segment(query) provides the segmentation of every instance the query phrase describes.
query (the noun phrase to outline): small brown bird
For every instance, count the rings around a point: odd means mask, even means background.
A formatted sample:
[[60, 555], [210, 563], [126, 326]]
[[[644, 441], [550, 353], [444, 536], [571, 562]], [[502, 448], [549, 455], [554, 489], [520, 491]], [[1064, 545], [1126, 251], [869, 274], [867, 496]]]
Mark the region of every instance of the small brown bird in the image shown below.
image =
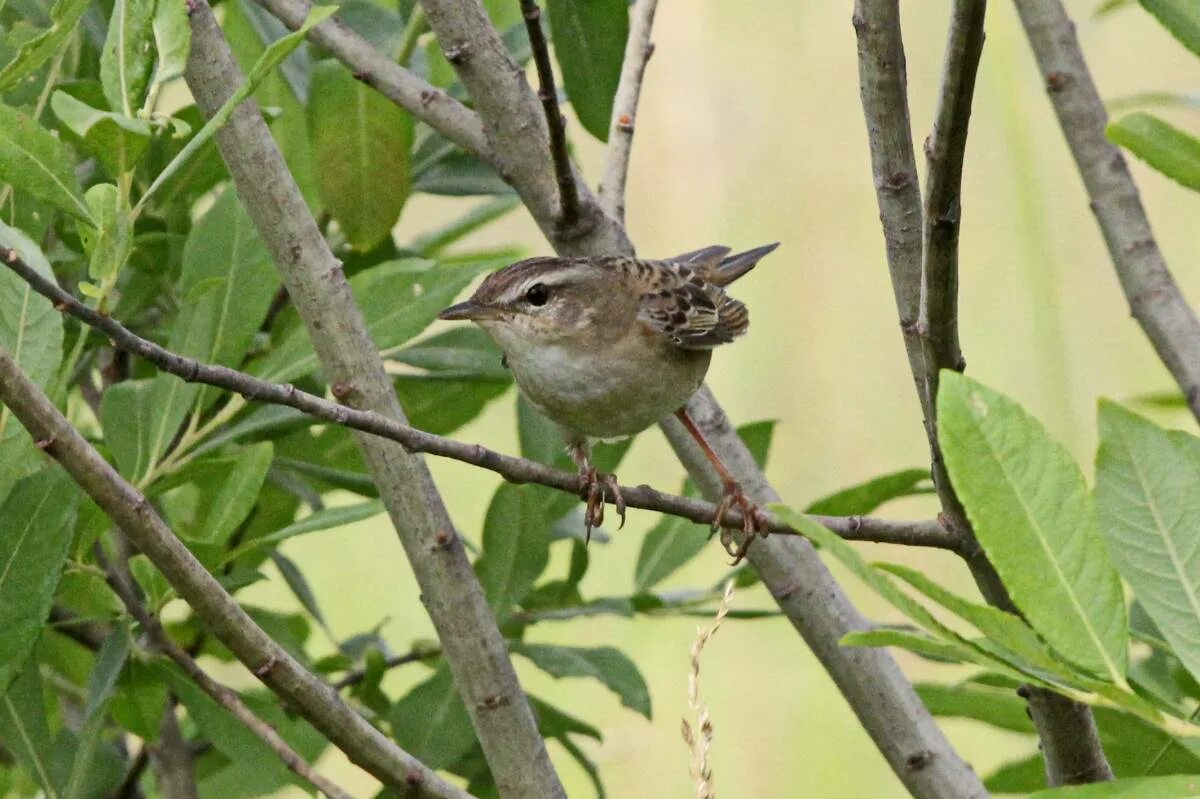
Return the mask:
[[729, 247], [713, 246], [664, 260], [644, 260], [625, 256], [586, 258], [541, 257], [515, 263], [488, 276], [472, 297], [441, 312], [440, 319], [475, 321], [500, 347], [521, 391], [538, 410], [559, 426], [571, 456], [586, 481], [586, 532], [601, 524], [606, 490], [624, 521], [625, 505], [614, 475], [597, 473], [590, 461], [590, 440], [629, 437], [675, 412], [700, 445], [724, 481], [725, 491], [713, 523], [716, 530], [725, 512], [735, 504], [743, 510], [745, 541], [736, 547], [730, 534], [722, 529], [722, 544], [739, 561], [756, 533], [766, 533], [762, 517], [683, 408], [701, 384], [709, 366], [712, 349], [745, 333], [750, 320], [746, 306], [726, 293], [724, 287], [745, 274], [779, 245], [774, 243], [731, 256]]

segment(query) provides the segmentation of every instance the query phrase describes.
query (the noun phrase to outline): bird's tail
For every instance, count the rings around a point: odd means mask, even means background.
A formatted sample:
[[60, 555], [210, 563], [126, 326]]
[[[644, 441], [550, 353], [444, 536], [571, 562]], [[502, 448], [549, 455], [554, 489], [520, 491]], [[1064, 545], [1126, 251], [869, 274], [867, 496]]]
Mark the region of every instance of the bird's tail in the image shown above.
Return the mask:
[[744, 275], [754, 268], [761, 259], [773, 251], [779, 246], [779, 242], [775, 242], [740, 253], [723, 257], [719, 265], [710, 275], [711, 280], [721, 286], [728, 285]]

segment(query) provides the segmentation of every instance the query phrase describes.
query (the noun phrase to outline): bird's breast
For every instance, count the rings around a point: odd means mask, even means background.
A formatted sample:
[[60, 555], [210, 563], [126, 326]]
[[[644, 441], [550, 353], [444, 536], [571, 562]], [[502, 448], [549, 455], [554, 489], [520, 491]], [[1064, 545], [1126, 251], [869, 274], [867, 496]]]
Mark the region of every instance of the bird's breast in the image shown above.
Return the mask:
[[509, 353], [509, 365], [522, 392], [542, 413], [568, 430], [588, 436], [602, 438], [626, 436], [641, 431], [684, 405], [702, 382], [710, 360], [708, 351], [684, 351], [643, 337], [638, 330], [629, 335], [607, 348], [573, 347], [558, 345], [543, 346], [522, 354]]

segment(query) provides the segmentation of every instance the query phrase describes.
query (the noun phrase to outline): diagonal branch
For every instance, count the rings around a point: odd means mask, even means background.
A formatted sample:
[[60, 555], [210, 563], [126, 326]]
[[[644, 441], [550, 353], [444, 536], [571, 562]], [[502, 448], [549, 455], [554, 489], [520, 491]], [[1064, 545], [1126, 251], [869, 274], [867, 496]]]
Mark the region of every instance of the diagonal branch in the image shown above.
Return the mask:
[[352, 799], [350, 794], [318, 773], [307, 761], [286, 742], [272, 726], [257, 716], [241, 699], [237, 692], [214, 679], [197, 664], [195, 660], [172, 640], [158, 619], [149, 612], [127, 572], [109, 563], [98, 542], [93, 548], [98, 564], [105, 572], [106, 581], [144, 631], [149, 641], [151, 649], [167, 656], [212, 699], [231, 714], [265, 744], [294, 773], [331, 799]]
[[[974, 77], [983, 40], [984, 4], [981, 0], [955, 0], [944, 68], [962, 72], [943, 76], [935, 129], [930, 142], [929, 208], [935, 215], [931, 225], [923, 213], [913, 162], [902, 35], [897, 0], [856, 0], [853, 22], [857, 34], [862, 103], [867, 124], [877, 196], [891, 275], [909, 360], [922, 408], [930, 448], [934, 481], [946, 522], [960, 538], [963, 555], [984, 598], [991, 604], [1018, 613], [996, 571], [976, 541], [972, 527], [947, 475], [937, 439], [935, 402], [938, 368], [961, 369], [962, 355], [958, 352], [956, 324], [958, 198]], [[1051, 783], [1086, 782], [1113, 778], [1089, 708], [1047, 690], [1025, 687], [1024, 692], [1045, 753]], [[953, 219], [953, 227], [938, 231], [944, 215]], [[937, 325], [939, 340], [929, 338], [933, 324]]]
[[561, 230], [568, 231], [578, 224], [580, 211], [578, 194], [567, 145], [564, 118], [559, 107], [558, 96], [548, 44], [541, 21], [541, 10], [535, 0], [519, 0], [539, 81], [538, 97], [542, 105], [549, 136], [549, 147], [560, 197], [560, 210], [557, 221]]
[[7, 350], [0, 346], [0, 401], [7, 405], [44, 452], [57, 460], [106, 514], [151, 561], [212, 632], [255, 675], [324, 734], [354, 762], [403, 795], [448, 799], [469, 799], [469, 795], [412, 757], [346, 705], [329, 686], [314, 676], [263, 631], [194, 556], [157, 513], [145, 496], [128, 483], [78, 432], [21, 369]]
[[[562, 788], [481, 586], [424, 461], [394, 442], [356, 432], [357, 443], [407, 555], [454, 680], [495, 780], [506, 797], [563, 797]], [[313, 219], [255, 103], [247, 101], [215, 136], [240, 198], [269, 251], [310, 338], [332, 390], [344, 404], [404, 422], [403, 413], [342, 269]], [[204, 116], [211, 117], [244, 80], [209, 6], [202, 0], [191, 0], [192, 42], [185, 78]]]
[[[475, 113], [442, 90], [433, 86], [385, 55], [335, 17], [319, 24], [309, 34], [309, 38], [345, 63], [353, 62], [357, 65], [353, 71], [354, 76], [378, 91], [393, 102], [424, 121], [439, 133], [468, 152], [492, 162], [481, 121]], [[255, 0], [293, 31], [303, 24], [312, 6], [307, 0]]]
[[650, 38], [658, 0], [636, 0], [630, 11], [631, 20], [621, 73], [614, 100], [609, 135], [609, 143], [601, 180], [597, 192], [600, 204], [606, 213], [623, 223], [625, 214], [625, 198], [626, 182], [636, 124], [637, 110], [646, 67], [655, 48]]
[[1065, 139], [1080, 172], [1095, 215], [1132, 313], [1180, 388], [1193, 414], [1200, 418], [1200, 321], [1182, 294], [1161, 253], [1123, 155], [1105, 136], [1107, 113], [1078, 44], [1074, 25], [1059, 0], [1016, 0], [1016, 5]]
[[[216, 386], [254, 400], [287, 406], [317, 418], [400, 443], [410, 452], [433, 454], [488, 469], [515, 483], [537, 483], [579, 496], [586, 483], [579, 474], [555, 469], [535, 461], [504, 455], [474, 444], [465, 443], [421, 431], [379, 413], [346, 407], [288, 385], [271, 383], [227, 367], [205, 363], [174, 353], [128, 330], [115, 319], [90, 308], [25, 263], [14, 250], [0, 247], [0, 260], [56, 307], [106, 334], [118, 349], [140, 356], [161, 369], [184, 380]], [[813, 516], [815, 520], [847, 539], [939, 548], [955, 550], [958, 538], [936, 521], [895, 521], [859, 516], [843, 517]], [[701, 500], [662, 493], [644, 485], [620, 487], [627, 506], [673, 514], [699, 523], [707, 523], [715, 517], [716, 505]], [[724, 525], [733, 529], [742, 529], [742, 511], [730, 508], [722, 519]], [[770, 532], [796, 534], [795, 530], [768, 514]]]

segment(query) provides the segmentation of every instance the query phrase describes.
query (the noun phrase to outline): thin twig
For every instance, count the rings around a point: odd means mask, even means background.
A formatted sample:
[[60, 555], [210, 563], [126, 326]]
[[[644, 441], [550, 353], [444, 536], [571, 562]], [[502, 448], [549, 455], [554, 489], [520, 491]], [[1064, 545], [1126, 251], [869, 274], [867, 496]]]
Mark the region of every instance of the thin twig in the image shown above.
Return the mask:
[[142, 627], [153, 651], [166, 655], [211, 698], [238, 720], [266, 745], [293, 772], [332, 799], [354, 799], [350, 794], [315, 771], [311, 765], [283, 739], [272, 726], [257, 716], [241, 699], [237, 692], [214, 679], [198, 665], [196, 661], [172, 640], [157, 618], [149, 612], [127, 574], [109, 563], [101, 548], [97, 545], [93, 548], [99, 565], [106, 573], [106, 581], [121, 600], [130, 614]]
[[618, 86], [614, 99], [605, 163], [597, 193], [599, 203], [605, 212], [619, 221], [624, 222], [626, 183], [636, 125], [638, 105], [646, 67], [654, 50], [651, 33], [658, 0], [636, 0], [630, 10], [630, 27]]
[[[1018, 613], [996, 571], [977, 542], [973, 530], [946, 471], [936, 433], [936, 377], [939, 367], [962, 368], [955, 328], [957, 277], [952, 260], [957, 258], [954, 237], [937, 235], [941, 216], [950, 216], [956, 229], [962, 163], [974, 76], [983, 39], [983, 3], [955, 0], [943, 69], [965, 73], [943, 75], [937, 122], [930, 148], [930, 204], [937, 218], [927, 222], [916, 181], [907, 98], [904, 51], [897, 0], [856, 0], [853, 22], [858, 37], [860, 85], [872, 156], [872, 165], [889, 266], [910, 366], [921, 405], [931, 455], [932, 473], [946, 523], [959, 537], [962, 553], [983, 596], [991, 604]], [[1046, 755], [1052, 782], [1074, 773], [1102, 778], [1109, 770], [1090, 709], [1052, 692], [1028, 687], [1022, 688]], [[928, 319], [940, 326], [941, 342], [930, 342]], [[932, 238], [933, 249], [926, 256], [925, 245]], [[932, 274], [924, 273], [924, 265], [932, 266]]]
[[44, 452], [56, 459], [137, 548], [146, 555], [216, 637], [263, 682], [300, 713], [354, 762], [400, 793], [440, 799], [468, 799], [469, 793], [451, 784], [403, 750], [344, 703], [332, 689], [306, 669], [262, 630], [185, 546], [154, 509], [149, 500], [125, 480], [68, 421], [34, 382], [24, 373], [7, 350], [0, 345], [0, 401], [7, 405]]
[[548, 128], [550, 152], [560, 197], [560, 210], [557, 222], [563, 230], [569, 230], [579, 223], [579, 200], [567, 145], [564, 118], [560, 110], [549, 49], [541, 22], [541, 11], [536, 0], [519, 0], [539, 81], [538, 96], [542, 106]]
[[[179, 355], [133, 333], [111, 317], [90, 308], [26, 264], [14, 250], [0, 247], [0, 260], [57, 308], [106, 334], [117, 348], [141, 357], [163, 370], [186, 381], [208, 384], [240, 394], [250, 400], [285, 405], [317, 418], [398, 442], [411, 452], [434, 454], [488, 469], [515, 483], [536, 483], [578, 495], [584, 490], [585, 480], [576, 473], [555, 469], [531, 460], [504, 455], [483, 447], [427, 433], [380, 414], [346, 407], [285, 384], [271, 383], [227, 367], [207, 364]], [[936, 521], [893, 521], [861, 516], [843, 517], [816, 516], [812, 518], [849, 539], [954, 549], [955, 537]], [[676, 515], [702, 524], [712, 521], [717, 506], [703, 500], [667, 494], [645, 486], [625, 486], [620, 489], [628, 506]], [[741, 530], [741, 510], [729, 509], [721, 521], [724, 526]], [[792, 528], [770, 516], [770, 532], [796, 534]]]
[[[394, 655], [386, 658], [383, 664], [383, 669], [388, 670], [412, 663], [440, 656], [442, 650], [435, 648], [415, 650], [401, 655]], [[357, 669], [350, 672], [332, 684], [334, 688], [339, 690], [356, 685], [366, 678], [367, 671], [363, 669]]]
[[1107, 113], [1078, 43], [1074, 24], [1059, 0], [1017, 0], [1016, 5], [1064, 136], [1083, 179], [1089, 200], [1132, 313], [1180, 388], [1194, 415], [1200, 420], [1200, 321], [1178, 286], [1155, 239], [1138, 191], [1122, 154], [1105, 136]]

